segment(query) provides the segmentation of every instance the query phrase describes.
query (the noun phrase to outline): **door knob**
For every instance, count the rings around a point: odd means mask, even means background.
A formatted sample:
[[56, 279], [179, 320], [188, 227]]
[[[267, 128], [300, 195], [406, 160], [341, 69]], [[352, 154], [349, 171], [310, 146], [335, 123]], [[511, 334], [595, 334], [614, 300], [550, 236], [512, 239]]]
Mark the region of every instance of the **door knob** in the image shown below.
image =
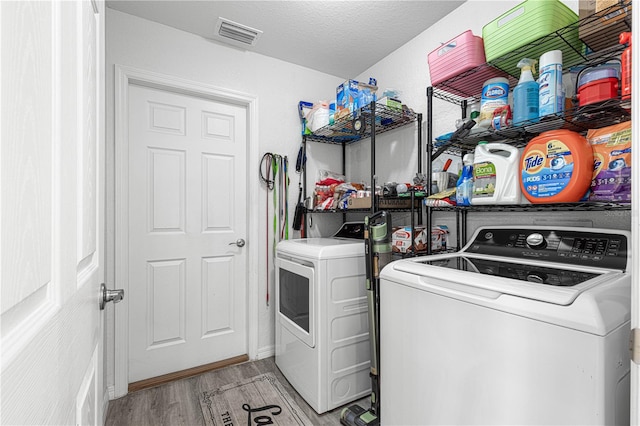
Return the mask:
[[104, 311], [105, 303], [110, 302], [118, 303], [123, 299], [124, 295], [124, 289], [111, 290], [107, 289], [105, 284], [103, 282], [100, 287], [100, 292], [99, 299], [100, 309]]
[[241, 247], [245, 246], [246, 243], [244, 239], [238, 239], [237, 241], [229, 243], [229, 245], [235, 245], [239, 247]]

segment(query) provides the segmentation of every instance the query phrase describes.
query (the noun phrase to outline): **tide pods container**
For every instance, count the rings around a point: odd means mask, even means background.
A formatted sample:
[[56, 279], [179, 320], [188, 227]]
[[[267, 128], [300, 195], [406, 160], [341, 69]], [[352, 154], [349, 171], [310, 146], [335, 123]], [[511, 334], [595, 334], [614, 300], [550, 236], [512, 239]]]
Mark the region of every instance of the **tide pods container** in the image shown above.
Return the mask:
[[592, 148], [585, 138], [576, 132], [562, 129], [544, 132], [531, 140], [523, 151], [520, 162], [521, 188], [523, 195], [532, 203], [563, 203], [580, 201], [585, 195], [590, 186], [593, 172], [593, 157]]

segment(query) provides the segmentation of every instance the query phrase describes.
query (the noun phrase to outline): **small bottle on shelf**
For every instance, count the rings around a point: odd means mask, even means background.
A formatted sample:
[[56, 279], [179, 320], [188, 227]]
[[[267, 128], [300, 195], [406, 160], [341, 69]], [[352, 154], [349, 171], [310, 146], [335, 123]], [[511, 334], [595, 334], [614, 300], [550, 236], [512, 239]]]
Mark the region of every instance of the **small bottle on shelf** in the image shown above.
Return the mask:
[[471, 206], [471, 199], [473, 191], [473, 169], [474, 155], [469, 153], [464, 155], [463, 160], [463, 168], [460, 176], [457, 182], [456, 189], [456, 204], [459, 206]]

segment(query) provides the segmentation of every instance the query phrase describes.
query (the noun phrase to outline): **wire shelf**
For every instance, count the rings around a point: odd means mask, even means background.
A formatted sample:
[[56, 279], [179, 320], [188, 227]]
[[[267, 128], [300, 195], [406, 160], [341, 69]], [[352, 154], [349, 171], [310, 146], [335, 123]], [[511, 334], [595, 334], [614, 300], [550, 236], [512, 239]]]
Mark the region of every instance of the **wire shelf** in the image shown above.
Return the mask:
[[[351, 114], [336, 120], [334, 124], [327, 125], [317, 130], [312, 134], [306, 136], [307, 141], [335, 144], [352, 143], [367, 138], [371, 136], [371, 130], [372, 106], [368, 105]], [[402, 110], [390, 108], [381, 104], [375, 104], [375, 129], [376, 135], [410, 124], [417, 120], [418, 114], [407, 108], [403, 108]], [[364, 119], [359, 124], [363, 126], [360, 130], [355, 130], [354, 125], [356, 120]]]
[[631, 203], [620, 204], [616, 203], [592, 202], [579, 202], [577, 203], [534, 204], [506, 205], [488, 205], [484, 206], [454, 207], [431, 207], [432, 210], [452, 211], [457, 210], [472, 212], [528, 212], [539, 211], [543, 212], [558, 211], [622, 211], [631, 210]]
[[484, 129], [480, 128], [472, 129], [469, 135], [461, 139], [445, 141], [434, 141], [432, 158], [436, 158], [443, 153], [457, 154], [467, 151], [472, 151], [480, 140], [489, 142], [502, 141], [520, 147], [525, 146], [530, 139], [545, 131], [560, 129], [571, 130], [583, 134], [590, 129], [595, 129], [631, 120], [631, 113], [629, 101], [617, 98], [582, 106], [578, 106], [563, 112], [549, 115], [541, 118], [539, 122], [525, 121], [522, 126], [512, 127], [502, 130]]

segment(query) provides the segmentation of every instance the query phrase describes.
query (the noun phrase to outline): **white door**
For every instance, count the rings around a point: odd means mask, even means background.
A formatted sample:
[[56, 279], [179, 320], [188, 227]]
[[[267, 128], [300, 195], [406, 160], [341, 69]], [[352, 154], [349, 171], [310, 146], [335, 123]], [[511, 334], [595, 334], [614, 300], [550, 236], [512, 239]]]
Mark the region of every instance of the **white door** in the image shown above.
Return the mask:
[[246, 247], [242, 247], [247, 227], [246, 185], [247, 113], [245, 107], [131, 84], [129, 88], [129, 162], [128, 202], [129, 216], [129, 383], [222, 360], [247, 353], [246, 288]]
[[104, 6], [102, 2], [80, 1], [1, 1], [0, 5], [1, 99], [0, 197], [1, 285], [1, 411], [3, 424], [103, 424], [104, 394], [102, 341], [103, 320], [99, 306], [99, 287], [102, 280], [104, 169], [103, 105], [104, 99]]

